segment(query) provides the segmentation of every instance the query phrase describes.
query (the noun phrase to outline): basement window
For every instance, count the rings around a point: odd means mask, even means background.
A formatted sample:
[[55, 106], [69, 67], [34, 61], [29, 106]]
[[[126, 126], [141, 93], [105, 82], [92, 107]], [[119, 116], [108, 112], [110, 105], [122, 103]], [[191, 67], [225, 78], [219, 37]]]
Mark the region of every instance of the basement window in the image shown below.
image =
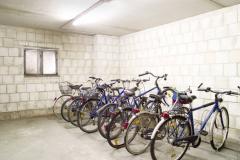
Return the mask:
[[24, 74], [27, 76], [55, 76], [58, 74], [57, 69], [57, 50], [51, 49], [25, 49], [24, 52]]

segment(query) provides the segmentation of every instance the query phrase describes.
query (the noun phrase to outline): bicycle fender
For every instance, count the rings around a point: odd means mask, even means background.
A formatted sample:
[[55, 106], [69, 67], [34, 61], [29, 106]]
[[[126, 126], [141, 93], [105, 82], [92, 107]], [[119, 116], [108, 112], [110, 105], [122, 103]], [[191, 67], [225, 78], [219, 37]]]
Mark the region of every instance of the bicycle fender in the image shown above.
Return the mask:
[[161, 126], [166, 120], [167, 119], [162, 118], [161, 120], [156, 126], [153, 131], [152, 135], [151, 136], [151, 140], [154, 138], [157, 132]]
[[96, 111], [97, 113], [98, 114], [111, 105], [117, 105], [113, 103], [109, 103], [111, 104], [107, 104], [101, 107]]
[[[128, 124], [131, 124], [134, 119], [138, 117], [137, 113], [136, 115], [135, 113], [130, 119], [128, 122]], [[129, 125], [128, 126], [129, 128]]]
[[133, 115], [130, 119], [129, 122], [130, 125], [134, 119], [138, 117], [140, 116], [138, 115], [147, 114], [152, 114], [146, 111], [142, 111], [138, 113]]

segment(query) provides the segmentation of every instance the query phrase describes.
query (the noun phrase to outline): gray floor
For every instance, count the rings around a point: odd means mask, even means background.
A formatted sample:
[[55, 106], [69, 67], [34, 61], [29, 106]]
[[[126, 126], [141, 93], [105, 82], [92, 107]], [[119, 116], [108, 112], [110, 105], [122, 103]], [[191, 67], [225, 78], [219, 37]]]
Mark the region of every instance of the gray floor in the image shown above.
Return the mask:
[[[97, 160], [151, 160], [150, 153], [148, 152], [139, 156], [131, 156], [124, 148], [119, 150], [112, 149], [102, 137], [98, 133], [90, 134], [86, 134], [82, 132], [77, 128], [72, 127], [71, 125], [57, 120], [52, 117], [43, 117], [39, 118], [9, 121], [0, 121], [0, 160]], [[214, 160], [240, 160], [240, 153], [225, 149], [220, 152], [216, 152], [211, 149], [210, 145], [203, 143], [198, 149], [191, 148], [188, 152], [188, 158], [196, 160], [205, 160], [209, 159]]]

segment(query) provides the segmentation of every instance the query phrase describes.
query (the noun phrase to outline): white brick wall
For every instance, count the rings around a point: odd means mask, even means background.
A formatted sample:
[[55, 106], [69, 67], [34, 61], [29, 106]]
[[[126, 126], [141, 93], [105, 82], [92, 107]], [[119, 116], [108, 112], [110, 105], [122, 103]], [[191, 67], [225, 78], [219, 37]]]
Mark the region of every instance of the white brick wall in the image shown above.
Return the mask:
[[[186, 88], [190, 85], [195, 87], [202, 82], [214, 88], [221, 89], [236, 89], [237, 85], [240, 85], [240, 40], [239, 36], [240, 32], [240, 5], [230, 7], [186, 19], [127, 35], [120, 37], [120, 73], [123, 78], [135, 77], [140, 73], [149, 70], [160, 75], [166, 72], [169, 74], [169, 78], [168, 83], [179, 88]], [[229, 109], [230, 116], [232, 121], [230, 127], [240, 129], [238, 123], [236, 123], [240, 118], [239, 112], [240, 112], [240, 98], [238, 98], [238, 104], [236, 98], [230, 97], [225, 97], [226, 105]], [[213, 98], [212, 94], [201, 93], [195, 92], [201, 98]]]
[[[119, 53], [119, 38], [111, 36], [90, 36], [77, 34], [57, 32], [28, 28], [17, 27], [0, 25], [0, 103], [0, 112], [7, 112], [20, 111], [28, 109], [50, 108], [53, 104], [53, 100], [55, 96], [59, 96], [58, 82], [66, 80], [76, 84], [85, 82], [91, 74], [104, 78], [119, 77], [119, 61], [118, 57]], [[23, 50], [26, 46], [30, 48], [33, 47], [37, 47], [58, 48], [58, 67], [59, 77], [24, 77], [24, 57]], [[97, 41], [94, 39], [100, 39]]]

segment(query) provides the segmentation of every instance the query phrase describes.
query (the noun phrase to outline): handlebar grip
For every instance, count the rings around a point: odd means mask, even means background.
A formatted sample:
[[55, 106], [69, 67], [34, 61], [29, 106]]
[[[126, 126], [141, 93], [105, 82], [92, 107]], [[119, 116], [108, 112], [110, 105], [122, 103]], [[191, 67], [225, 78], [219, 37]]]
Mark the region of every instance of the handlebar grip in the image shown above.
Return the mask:
[[121, 80], [119, 79], [113, 79], [110, 81], [114, 81], [119, 82]]
[[198, 91], [207, 91], [207, 89], [198, 88]]
[[203, 84], [204, 83], [199, 83], [201, 84], [197, 87], [200, 88]]
[[239, 95], [239, 93], [237, 92], [231, 91], [230, 94]]
[[88, 78], [95, 79], [97, 79], [95, 77], [91, 76]]
[[130, 82], [130, 80], [121, 80], [123, 83], [128, 82]]
[[147, 73], [142, 73], [144, 74], [139, 74], [139, 78], [141, 76], [147, 75]]

